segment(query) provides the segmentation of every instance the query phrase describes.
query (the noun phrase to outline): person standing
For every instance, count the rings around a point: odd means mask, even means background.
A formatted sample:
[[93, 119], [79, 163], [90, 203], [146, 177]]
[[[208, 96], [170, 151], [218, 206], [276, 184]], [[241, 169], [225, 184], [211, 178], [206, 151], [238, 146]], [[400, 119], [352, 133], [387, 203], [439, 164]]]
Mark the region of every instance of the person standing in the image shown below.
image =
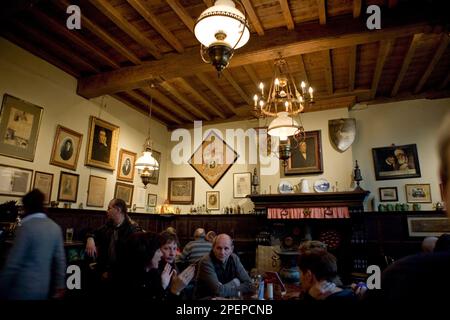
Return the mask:
[[63, 298], [65, 287], [66, 261], [65, 257], [63, 237], [61, 228], [45, 214], [43, 204], [45, 196], [40, 190], [34, 189], [23, 197], [22, 201], [25, 213], [20, 226], [17, 231], [15, 240], [3, 269], [0, 273], [0, 297], [5, 299], [18, 300], [43, 300], [51, 298]]

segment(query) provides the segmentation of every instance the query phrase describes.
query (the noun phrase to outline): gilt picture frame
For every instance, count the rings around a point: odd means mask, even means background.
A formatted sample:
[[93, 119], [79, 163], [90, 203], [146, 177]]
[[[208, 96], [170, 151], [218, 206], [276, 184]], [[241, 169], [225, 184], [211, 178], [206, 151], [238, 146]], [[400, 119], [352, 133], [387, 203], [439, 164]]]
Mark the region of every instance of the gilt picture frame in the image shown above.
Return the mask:
[[220, 192], [218, 191], [207, 191], [206, 194], [206, 209], [209, 210], [220, 210]]
[[52, 192], [53, 181], [54, 175], [51, 173], [43, 172], [39, 171], [35, 171], [35, 173], [33, 183], [33, 189], [37, 189], [43, 193], [45, 197], [44, 200], [44, 205], [49, 205], [50, 203]]
[[294, 175], [317, 174], [323, 173], [322, 145], [321, 142], [321, 130], [317, 130], [315, 131], [309, 131], [305, 132], [305, 140], [301, 142], [297, 142], [293, 137], [289, 137], [289, 141], [291, 146], [291, 157], [288, 159], [287, 164], [284, 168], [284, 175]]
[[431, 193], [431, 188], [430, 184], [406, 184], [405, 186], [406, 198], [408, 203], [430, 203], [432, 202]]
[[79, 181], [79, 174], [61, 171], [60, 176], [58, 192], [58, 201], [65, 202], [76, 202], [77, 200], [78, 189]]
[[51, 155], [50, 160], [50, 164], [72, 170], [76, 170], [80, 151], [82, 142], [83, 134], [77, 132], [63, 126], [58, 125], [56, 129], [55, 137], [54, 141]]
[[120, 149], [119, 154], [119, 159], [117, 169], [117, 179], [120, 180], [124, 181], [133, 182], [134, 180], [135, 165], [137, 154], [133, 152], [124, 149]]
[[102, 207], [104, 206], [106, 189], [107, 178], [93, 175], [89, 175], [88, 192], [86, 205], [92, 207]]
[[114, 198], [116, 198], [124, 200], [127, 206], [127, 207], [131, 207], [133, 198], [134, 186], [135, 185], [120, 182], [116, 182], [115, 190], [114, 194]]
[[194, 204], [195, 188], [195, 177], [182, 177], [180, 178], [168, 178], [168, 200], [170, 204]]

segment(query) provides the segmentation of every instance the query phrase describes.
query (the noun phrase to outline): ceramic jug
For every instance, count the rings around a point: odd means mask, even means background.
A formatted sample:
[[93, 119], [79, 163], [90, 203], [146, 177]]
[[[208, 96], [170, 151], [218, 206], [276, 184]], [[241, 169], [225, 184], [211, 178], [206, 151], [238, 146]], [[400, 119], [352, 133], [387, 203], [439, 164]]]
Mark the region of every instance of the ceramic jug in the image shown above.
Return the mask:
[[301, 192], [304, 193], [310, 192], [309, 185], [309, 183], [307, 179], [301, 179], [300, 184], [301, 187], [300, 188]]

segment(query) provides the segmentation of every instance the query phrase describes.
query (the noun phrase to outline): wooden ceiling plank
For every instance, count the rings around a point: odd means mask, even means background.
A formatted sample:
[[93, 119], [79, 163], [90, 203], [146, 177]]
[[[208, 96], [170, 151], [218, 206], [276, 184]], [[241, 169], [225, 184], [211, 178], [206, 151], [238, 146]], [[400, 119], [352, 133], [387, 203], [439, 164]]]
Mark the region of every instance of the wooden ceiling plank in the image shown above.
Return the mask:
[[[137, 106], [126, 98], [122, 96], [121, 92], [116, 94], [113, 94], [112, 97], [113, 97], [126, 105], [139, 112], [148, 117], [149, 116], [149, 112]], [[152, 114], [152, 120], [154, 120], [162, 124], [167, 127], [171, 124], [166, 120], [168, 119], [164, 119], [159, 115]], [[127, 94], [127, 92], [124, 93]]]
[[280, 5], [282, 10], [283, 15], [285, 19], [288, 30], [293, 30], [295, 25], [292, 17], [288, 2], [287, 0], [279, 0]]
[[[175, 117], [172, 113], [168, 112], [159, 106], [157, 104], [153, 103], [152, 110], [152, 112], [155, 112], [168, 119], [178, 124], [181, 124], [182, 122], [179, 118]], [[126, 91], [125, 93], [129, 96], [146, 106], [150, 106], [150, 100], [147, 99], [142, 96], [138, 93], [134, 91]]]
[[[132, 62], [137, 65], [141, 64], [142, 62], [138, 57], [127, 48], [107, 33], [99, 26], [93, 22], [83, 14], [81, 16], [81, 23], [83, 27], [85, 27], [103, 41], [113, 48], [123, 56]], [[65, 10], [70, 4], [68, 0], [61, 0], [55, 2], [59, 7]]]
[[443, 81], [439, 87], [439, 89], [444, 89], [446, 86], [447, 88], [447, 86], [450, 81], [450, 70], [449, 70], [447, 75], [445, 79]]
[[143, 3], [137, 0], [126, 0], [146, 21], [166, 40], [176, 51], [180, 53], [184, 52], [184, 48], [180, 41], [174, 36], [172, 32], [170, 32], [156, 16], [149, 10], [147, 6]]
[[305, 81], [308, 85], [311, 85], [309, 80], [308, 73], [307, 73], [304, 61], [303, 55], [301, 55], [299, 56], [299, 60], [300, 74], [301, 80]]
[[222, 74], [224, 77], [233, 87], [241, 97], [244, 101], [251, 105], [253, 104], [253, 100], [246, 94], [242, 88], [236, 81], [233, 77], [230, 71], [226, 69], [226, 70], [223, 71]]
[[146, 37], [135, 27], [122, 16], [120, 12], [111, 5], [108, 0], [89, 0], [93, 5], [107, 17], [118, 27], [121, 29], [141, 46], [145, 48], [151, 55], [157, 59], [161, 59], [162, 57], [161, 53], [152, 41]]
[[184, 104], [194, 113], [204, 119], [209, 120], [211, 119], [209, 115], [205, 112], [203, 112], [195, 105], [190, 101], [181, 93], [174, 87], [169, 83], [167, 81], [160, 84], [162, 88], [166, 90], [167, 91]]
[[221, 91], [205, 74], [201, 73], [200, 73], [196, 75], [199, 80], [210, 90], [214, 93], [231, 112], [236, 113], [235, 108], [230, 102], [227, 97], [224, 96]]
[[39, 9], [35, 8], [33, 11], [33, 15], [39, 20], [48, 26], [50, 30], [54, 31], [58, 33], [72, 42], [77, 44], [79, 46], [89, 50], [89, 51], [103, 62], [116, 69], [121, 67], [120, 65], [110, 58], [106, 52], [99, 48], [93, 45], [88, 41], [87, 41], [76, 31], [70, 31], [65, 25], [63, 26], [55, 20]]
[[[309, 31], [303, 35], [309, 39], [304, 39], [296, 32], [284, 33], [284, 37], [278, 29], [269, 33], [241, 49], [238, 55], [234, 56], [231, 62], [232, 67], [243, 66], [269, 60], [277, 59], [281, 54], [284, 58], [323, 50], [344, 47], [411, 35], [429, 30], [429, 25], [425, 22], [411, 25], [390, 28], [387, 26], [383, 29], [368, 33], [364, 32], [355, 33], [342, 35], [322, 38], [311, 38]], [[211, 71], [211, 65], [203, 63], [199, 57], [198, 48], [191, 48], [181, 55], [169, 55], [158, 61], [149, 61], [139, 66], [125, 67], [116, 71], [107, 72], [96, 76], [86, 77], [79, 80], [78, 91], [81, 96], [89, 98], [115, 92], [124, 91], [124, 88], [137, 87], [149, 79], [157, 75], [166, 79], [191, 76], [201, 72]], [[322, 30], [333, 33], [339, 28], [330, 22], [325, 30], [322, 26]]]
[[56, 52], [68, 58], [67, 60], [75, 63], [82, 67], [86, 70], [96, 73], [101, 72], [98, 68], [82, 58], [76, 53], [66, 48], [61, 45], [56, 41], [43, 34], [39, 32], [35, 29], [22, 23], [12, 22], [15, 28], [23, 30], [27, 34], [36, 39], [43, 44], [44, 47], [48, 48], [52, 51]]
[[150, 95], [158, 102], [163, 106], [170, 110], [172, 110], [180, 116], [190, 121], [194, 121], [195, 119], [192, 115], [192, 114], [188, 112], [159, 91], [157, 89], [153, 88], [147, 88], [143, 87], [145, 88], [141, 88], [142, 91]]
[[356, 67], [357, 47], [356, 45], [350, 47], [349, 64], [349, 90], [350, 92], [354, 91], [355, 87]]
[[313, 105], [309, 105], [305, 106], [305, 112], [311, 112], [327, 110], [331, 109], [344, 108], [352, 108], [353, 106], [356, 102], [356, 96], [352, 95], [347, 96], [334, 98], [329, 98], [318, 101], [316, 101]]
[[75, 70], [71, 64], [70, 66], [63, 62], [59, 59], [50, 54], [48, 50], [42, 50], [40, 46], [34, 46], [31, 42], [8, 31], [2, 30], [0, 34], [7, 39], [37, 56], [61, 69], [71, 75], [77, 78], [80, 76], [79, 71]]
[[361, 0], [353, 0], [353, 18], [359, 18], [361, 13]]
[[326, 50], [324, 53], [324, 64], [325, 78], [327, 86], [327, 92], [329, 95], [333, 94], [334, 90], [333, 79], [333, 73], [331, 59], [331, 50]]
[[243, 66], [245, 71], [249, 77], [255, 85], [256, 91], [259, 87], [259, 84], [261, 81], [257, 76], [254, 70], [251, 65], [245, 65]]
[[253, 27], [259, 36], [265, 35], [264, 34], [264, 29], [252, 5], [250, 0], [242, 0], [242, 3], [247, 13], [248, 18], [250, 21]]
[[184, 8], [180, 3], [179, 0], [166, 0], [166, 1], [172, 9], [186, 26], [187, 26], [190, 31], [193, 32], [195, 23], [195, 21]]
[[446, 33], [443, 33], [439, 42], [439, 46], [436, 50], [434, 55], [427, 67], [416, 87], [414, 91], [414, 93], [419, 93], [422, 89], [443, 54], [447, 48], [448, 45], [450, 40], [450, 35]]
[[418, 44], [423, 34], [421, 33], [413, 36], [412, 40], [410, 44], [407, 52], [403, 61], [400, 71], [398, 75], [395, 83], [391, 92], [391, 97], [393, 97], [397, 94], [401, 84], [406, 74], [411, 62]]
[[323, 25], [327, 23], [326, 20], [327, 15], [326, 10], [326, 0], [317, 0], [318, 11], [319, 19], [320, 24]]
[[186, 81], [186, 80], [182, 78], [178, 78], [177, 80], [186, 90], [190, 92], [208, 108], [214, 113], [220, 117], [220, 118], [225, 119], [227, 118], [224, 112], [218, 107], [213, 104], [197, 90], [191, 86], [191, 84]]
[[385, 40], [380, 43], [379, 51], [372, 82], [371, 91], [371, 98], [374, 99], [376, 95], [378, 87], [379, 81], [380, 81], [383, 69], [388, 56], [389, 55], [393, 45], [394, 40]]

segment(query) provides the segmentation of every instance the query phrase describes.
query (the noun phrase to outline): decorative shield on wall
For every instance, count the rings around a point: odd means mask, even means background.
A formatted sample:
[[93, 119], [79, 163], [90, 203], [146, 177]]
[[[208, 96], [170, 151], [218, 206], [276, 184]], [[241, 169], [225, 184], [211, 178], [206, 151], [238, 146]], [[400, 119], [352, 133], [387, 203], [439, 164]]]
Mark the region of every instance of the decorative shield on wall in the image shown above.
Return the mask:
[[236, 161], [239, 155], [227, 144], [221, 138], [218, 133], [211, 131], [191, 157], [189, 161], [190, 164], [209, 185], [213, 189], [220, 180]]
[[353, 118], [346, 118], [344, 119], [337, 119], [329, 120], [329, 133], [331, 142], [334, 148], [341, 152], [345, 151], [351, 146], [354, 141], [356, 134], [356, 120]]

